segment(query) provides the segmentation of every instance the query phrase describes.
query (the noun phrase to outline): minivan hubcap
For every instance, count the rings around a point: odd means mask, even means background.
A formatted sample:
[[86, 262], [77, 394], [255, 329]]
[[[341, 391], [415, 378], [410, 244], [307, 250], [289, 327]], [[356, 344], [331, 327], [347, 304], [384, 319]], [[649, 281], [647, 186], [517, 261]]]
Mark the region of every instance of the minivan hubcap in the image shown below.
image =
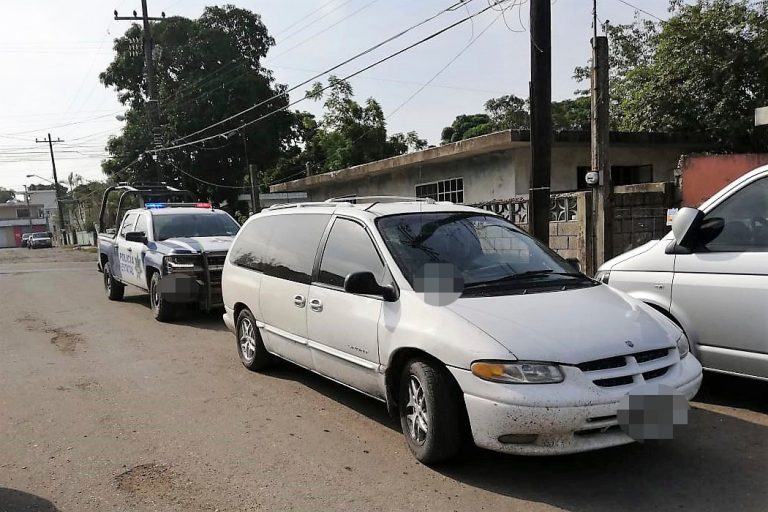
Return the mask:
[[406, 407], [406, 419], [409, 433], [413, 441], [420, 445], [424, 443], [426, 439], [428, 431], [427, 408], [423, 388], [420, 382], [416, 376], [411, 375], [409, 379], [408, 400]]
[[245, 318], [241, 322], [239, 343], [242, 355], [247, 361], [251, 361], [254, 357], [256, 349], [254, 326], [249, 319]]

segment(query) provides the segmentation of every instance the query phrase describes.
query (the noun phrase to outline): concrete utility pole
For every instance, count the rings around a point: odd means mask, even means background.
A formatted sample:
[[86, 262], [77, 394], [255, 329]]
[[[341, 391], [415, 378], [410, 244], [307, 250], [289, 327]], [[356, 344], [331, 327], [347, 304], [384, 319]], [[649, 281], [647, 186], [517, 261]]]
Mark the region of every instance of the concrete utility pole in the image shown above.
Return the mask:
[[529, 232], [545, 245], [549, 244], [550, 189], [552, 139], [551, 88], [551, 9], [550, 0], [530, 0], [531, 69], [530, 99], [531, 107], [531, 127], [530, 131], [531, 147], [531, 163], [528, 212]]
[[595, 232], [596, 242], [594, 246], [595, 253], [594, 264], [596, 268], [613, 256], [613, 189], [609, 159], [609, 84], [608, 41], [606, 36], [594, 36], [593, 43], [592, 89], [591, 94], [592, 103], [591, 130], [591, 159], [592, 171], [599, 173], [599, 183], [593, 192]]
[[26, 201], [27, 208], [29, 215], [28, 214], [29, 220], [29, 225], [32, 226], [32, 221], [30, 205], [29, 195], [26, 184], [25, 186], [24, 184], [25, 203]]
[[53, 148], [53, 143], [65, 142], [58, 137], [54, 142], [49, 132], [47, 139], [38, 140], [36, 137], [35, 142], [38, 143], [48, 143], [50, 152], [54, 182], [55, 195], [59, 214], [60, 224], [59, 228], [62, 236], [62, 243], [66, 245], [68, 239], [65, 226], [65, 220], [60, 194]]
[[[156, 94], [153, 59], [153, 51], [154, 43], [151, 37], [151, 30], [150, 21], [161, 21], [165, 19], [165, 13], [161, 12], [161, 17], [152, 17], [148, 16], [147, 0], [141, 0], [142, 8], [142, 16], [138, 17], [136, 11], [133, 11], [133, 16], [119, 16], [117, 10], [114, 11], [114, 19], [120, 21], [137, 21], [141, 20], [143, 24], [143, 44], [144, 52], [145, 74], [147, 85], [147, 92], [149, 97], [147, 113], [149, 125], [153, 135], [153, 143], [156, 148], [162, 146], [162, 138], [160, 124], [159, 106]], [[160, 164], [155, 162], [157, 174], [157, 181], [162, 183], [162, 170]]]

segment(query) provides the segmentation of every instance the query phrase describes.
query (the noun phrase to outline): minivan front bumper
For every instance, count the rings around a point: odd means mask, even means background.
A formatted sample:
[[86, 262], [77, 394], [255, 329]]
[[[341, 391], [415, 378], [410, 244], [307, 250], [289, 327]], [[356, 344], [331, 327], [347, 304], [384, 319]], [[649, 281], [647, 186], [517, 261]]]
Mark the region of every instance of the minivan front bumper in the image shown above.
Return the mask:
[[[575, 367], [562, 367], [565, 377], [563, 383], [553, 384], [525, 385], [503, 384], [483, 381], [465, 369], [449, 368], [464, 392], [464, 398], [475, 444], [480, 447], [506, 453], [526, 455], [553, 455], [575, 453], [632, 443], [634, 439], [625, 434], [618, 425], [617, 414], [622, 397], [632, 390], [636, 384], [607, 389], [598, 388]], [[702, 376], [701, 364], [689, 354], [667, 374], [652, 381], [672, 388], [689, 400], [694, 396], [700, 387]]]

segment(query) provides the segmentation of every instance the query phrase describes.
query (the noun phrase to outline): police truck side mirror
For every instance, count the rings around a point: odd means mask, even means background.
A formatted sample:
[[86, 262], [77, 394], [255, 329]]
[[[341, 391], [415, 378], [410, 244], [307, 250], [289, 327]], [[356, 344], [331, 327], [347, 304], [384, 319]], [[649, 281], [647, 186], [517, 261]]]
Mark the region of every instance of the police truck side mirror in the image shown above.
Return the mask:
[[135, 231], [133, 232], [126, 232], [125, 237], [126, 241], [133, 242], [138, 242], [143, 244], [147, 244], [147, 239], [145, 233], [140, 231]]

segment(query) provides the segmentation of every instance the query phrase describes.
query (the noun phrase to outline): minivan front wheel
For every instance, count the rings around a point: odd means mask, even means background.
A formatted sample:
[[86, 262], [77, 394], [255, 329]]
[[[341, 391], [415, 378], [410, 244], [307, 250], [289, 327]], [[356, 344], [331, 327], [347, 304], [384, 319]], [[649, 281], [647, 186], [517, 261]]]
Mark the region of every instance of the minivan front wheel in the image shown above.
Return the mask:
[[251, 312], [247, 309], [243, 309], [238, 315], [236, 323], [236, 337], [238, 353], [242, 363], [246, 368], [252, 371], [257, 371], [267, 368], [273, 364], [274, 358], [266, 349], [261, 338], [259, 330], [256, 325], [256, 321]]
[[409, 448], [416, 458], [426, 465], [438, 463], [452, 458], [458, 454], [462, 447], [465, 418], [460, 398], [455, 391], [456, 387], [445, 369], [435, 363], [412, 359], [404, 368], [400, 379], [399, 404], [401, 426]]

